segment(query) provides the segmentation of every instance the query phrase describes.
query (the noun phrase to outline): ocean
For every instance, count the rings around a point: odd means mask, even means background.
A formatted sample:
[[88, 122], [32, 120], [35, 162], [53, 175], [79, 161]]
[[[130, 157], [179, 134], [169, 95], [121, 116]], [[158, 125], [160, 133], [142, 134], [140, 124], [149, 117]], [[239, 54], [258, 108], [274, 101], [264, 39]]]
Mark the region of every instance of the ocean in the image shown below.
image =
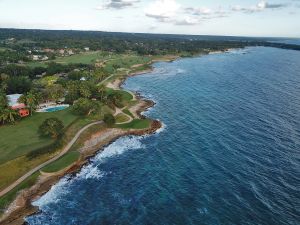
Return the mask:
[[154, 64], [154, 72], [130, 78], [126, 82], [123, 88], [142, 93], [144, 97], [155, 101], [156, 105], [144, 114], [160, 121], [165, 125], [156, 134], [139, 137], [135, 136], [122, 137], [108, 146], [96, 156], [74, 176], [66, 176], [48, 192], [32, 204], [40, 207], [40, 212], [25, 219], [31, 225], [72, 225], [105, 224], [164, 225], [294, 225], [300, 225], [300, 52], [274, 48], [253, 47], [221, 54], [213, 54], [200, 57], [180, 59], [170, 63], [162, 62]]

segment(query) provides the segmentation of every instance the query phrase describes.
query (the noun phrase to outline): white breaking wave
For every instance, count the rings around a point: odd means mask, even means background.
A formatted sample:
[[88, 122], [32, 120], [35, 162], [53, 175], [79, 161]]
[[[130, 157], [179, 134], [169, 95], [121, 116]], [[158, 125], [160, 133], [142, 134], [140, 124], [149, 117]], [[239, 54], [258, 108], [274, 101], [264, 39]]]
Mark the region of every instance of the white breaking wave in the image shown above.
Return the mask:
[[83, 167], [80, 171], [75, 177], [71, 177], [68, 175], [63, 178], [56, 184], [45, 194], [42, 197], [32, 203], [34, 206], [38, 206], [42, 211], [44, 206], [46, 208], [48, 204], [54, 203], [58, 203], [64, 196], [70, 192], [70, 187], [75, 180], [86, 179], [100, 179], [107, 174], [102, 171], [97, 167], [107, 159], [119, 155], [129, 150], [134, 150], [146, 148], [145, 147], [140, 140], [145, 137], [141, 136], [129, 136], [127, 137], [123, 137], [114, 142], [108, 146], [101, 152], [95, 156], [95, 158], [91, 160], [91, 163]]
[[105, 173], [98, 169], [97, 165], [91, 164], [84, 166], [78, 174], [77, 174], [75, 179], [96, 179], [98, 180], [104, 176], [105, 176]]
[[131, 150], [142, 149], [146, 147], [142, 144], [141, 139], [144, 137], [140, 136], [127, 136], [129, 137], [125, 137], [119, 138], [119, 139], [108, 146], [100, 153], [93, 159], [93, 161], [102, 162], [106, 159], [112, 157], [112, 156], [116, 156], [121, 154], [128, 150]]
[[67, 175], [67, 176], [61, 179], [57, 184], [53, 185], [49, 191], [40, 198], [33, 202], [32, 205], [40, 207], [42, 209], [43, 206], [48, 204], [51, 203], [57, 203], [61, 198], [63, 196], [69, 192], [69, 185], [71, 184], [72, 180], [71, 180], [69, 175]]
[[161, 122], [162, 123], [162, 127], [157, 130], [156, 130], [155, 134], [159, 134], [164, 131], [166, 130], [167, 125], [165, 123]]

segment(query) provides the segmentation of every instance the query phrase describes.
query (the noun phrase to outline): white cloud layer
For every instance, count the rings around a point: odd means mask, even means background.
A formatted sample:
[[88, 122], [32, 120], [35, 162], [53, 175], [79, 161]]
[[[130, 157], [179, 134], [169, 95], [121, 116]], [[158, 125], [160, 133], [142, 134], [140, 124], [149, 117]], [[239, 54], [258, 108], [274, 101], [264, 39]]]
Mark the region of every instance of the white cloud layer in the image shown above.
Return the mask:
[[239, 5], [236, 5], [232, 7], [232, 10], [235, 11], [242, 11], [248, 13], [260, 12], [265, 10], [266, 9], [277, 9], [286, 7], [289, 4], [283, 3], [275, 4], [271, 4], [266, 1], [263, 0], [259, 2], [256, 5], [247, 7], [243, 7]]

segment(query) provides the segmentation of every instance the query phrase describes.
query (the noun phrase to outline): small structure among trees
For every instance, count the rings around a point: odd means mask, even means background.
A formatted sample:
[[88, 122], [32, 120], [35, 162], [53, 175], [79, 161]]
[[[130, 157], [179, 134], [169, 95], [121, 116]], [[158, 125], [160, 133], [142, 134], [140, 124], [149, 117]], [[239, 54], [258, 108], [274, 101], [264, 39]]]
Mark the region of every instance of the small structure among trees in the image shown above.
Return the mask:
[[18, 112], [20, 117], [25, 117], [29, 115], [29, 110], [27, 109], [25, 104], [24, 103], [20, 103], [18, 102], [20, 97], [23, 95], [19, 94], [13, 94], [12, 95], [8, 95], [7, 94], [8, 104], [10, 107], [12, 109]]

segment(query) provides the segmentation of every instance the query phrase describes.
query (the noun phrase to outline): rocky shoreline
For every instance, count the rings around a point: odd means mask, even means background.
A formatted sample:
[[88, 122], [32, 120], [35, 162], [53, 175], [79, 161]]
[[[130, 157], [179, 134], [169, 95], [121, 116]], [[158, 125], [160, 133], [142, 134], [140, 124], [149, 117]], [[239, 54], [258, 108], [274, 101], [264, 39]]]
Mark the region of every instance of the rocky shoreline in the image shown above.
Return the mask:
[[[81, 154], [79, 159], [74, 163], [65, 169], [55, 173], [42, 173], [39, 178], [36, 184], [30, 188], [21, 191], [16, 198], [11, 204], [3, 216], [0, 221], [0, 225], [19, 225], [26, 224], [24, 218], [27, 216], [32, 215], [39, 212], [39, 208], [32, 205], [31, 203], [35, 200], [39, 198], [44, 194], [50, 190], [52, 186], [58, 182], [61, 178], [68, 174], [75, 175], [82, 167], [88, 163], [90, 158], [94, 156], [98, 153], [102, 151], [106, 146], [112, 143], [119, 138], [123, 136], [134, 135], [140, 136], [154, 133], [162, 127], [161, 121], [153, 120], [152, 119], [150, 128], [139, 130], [131, 129], [127, 130], [123, 130], [118, 128], [107, 128], [98, 135], [107, 136], [106, 138], [101, 140], [95, 145], [91, 147], [84, 150]], [[146, 118], [142, 113], [156, 104], [152, 101], [143, 99], [138, 93], [136, 97], [139, 102], [135, 108], [134, 108], [133, 112], [137, 117], [142, 119]], [[133, 76], [146, 73], [153, 70], [146, 70], [136, 73], [131, 74], [127, 76]], [[119, 88], [123, 83], [126, 79], [123, 79], [116, 83]]]
[[[56, 173], [52, 173], [48, 174], [44, 173], [39, 176], [39, 179], [35, 185], [28, 189], [21, 191], [0, 220], [0, 225], [18, 225], [27, 224], [24, 220], [25, 217], [39, 212], [39, 208], [32, 205], [31, 202], [37, 199], [50, 190], [52, 186], [58, 182], [63, 177], [68, 174], [74, 175], [85, 165], [90, 161], [88, 160], [97, 153], [102, 151], [106, 146], [112, 143], [117, 139], [123, 136], [134, 135], [140, 136], [154, 133], [163, 126], [159, 120], [152, 120], [150, 128], [139, 130], [123, 130], [116, 128], [108, 128], [97, 135], [107, 135], [107, 138], [103, 139], [93, 146], [86, 149], [81, 155], [78, 161], [67, 168]], [[135, 93], [135, 97], [140, 102], [132, 109], [132, 113], [137, 117], [142, 119], [147, 118], [142, 113], [156, 104], [152, 101], [143, 99], [139, 93]], [[147, 73], [152, 72], [154, 68], [150, 68], [129, 74], [125, 77], [116, 79], [113, 83], [110, 83], [109, 87], [119, 89], [128, 77], [140, 75]], [[182, 57], [174, 55], [159, 59], [152, 60], [149, 64], [150, 65], [157, 62], [172, 62]], [[232, 49], [228, 49], [224, 51], [227, 52]]]

